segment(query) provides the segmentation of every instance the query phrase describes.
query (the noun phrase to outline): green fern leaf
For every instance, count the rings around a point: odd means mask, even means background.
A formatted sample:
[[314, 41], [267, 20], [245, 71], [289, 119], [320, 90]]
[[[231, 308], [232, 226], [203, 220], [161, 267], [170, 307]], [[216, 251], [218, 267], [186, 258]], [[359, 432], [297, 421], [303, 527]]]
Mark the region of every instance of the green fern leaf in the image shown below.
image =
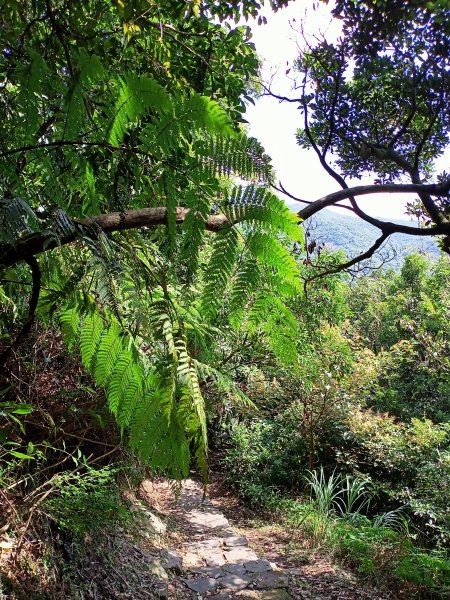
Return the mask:
[[230, 221], [233, 222], [243, 221], [263, 228], [273, 233], [283, 233], [294, 241], [302, 243], [304, 234], [302, 230], [299, 226], [300, 220], [296, 214], [290, 211], [286, 204], [266, 188], [251, 185], [246, 187], [234, 187], [227, 196], [224, 203], [224, 211]]
[[244, 309], [252, 294], [257, 290], [262, 278], [262, 274], [258, 262], [254, 257], [250, 255], [241, 260], [238, 270], [234, 279], [230, 294], [229, 317], [231, 323], [235, 329], [239, 328], [244, 316]]
[[271, 349], [280, 362], [285, 365], [289, 365], [296, 369], [298, 365], [297, 342], [297, 336], [298, 327], [297, 320], [294, 315], [282, 302], [279, 298], [269, 291], [262, 291], [258, 296], [250, 312], [248, 319], [248, 327], [251, 333], [256, 333], [261, 330], [265, 335]]
[[97, 350], [96, 359], [94, 370], [94, 374], [97, 384], [101, 386], [106, 386], [112, 373], [113, 373], [116, 363], [123, 349], [123, 342], [120, 336], [122, 331], [118, 323], [112, 323], [103, 333]]
[[231, 275], [236, 262], [239, 245], [239, 236], [235, 227], [226, 227], [217, 234], [213, 244], [213, 249], [211, 258], [205, 274], [205, 284], [201, 300], [202, 312], [210, 319], [214, 318], [220, 304], [224, 292]]
[[269, 158], [260, 144], [256, 139], [241, 133], [232, 137], [216, 135], [197, 142], [195, 148], [201, 158], [206, 171], [212, 175], [231, 177], [238, 177], [245, 180], [263, 183], [271, 183], [273, 179], [273, 171]]
[[95, 313], [86, 315], [81, 331], [80, 342], [80, 348], [82, 361], [83, 365], [90, 369], [92, 368], [95, 360], [98, 345], [105, 327], [103, 320], [98, 312], [93, 312]]
[[119, 411], [121, 400], [129, 382], [133, 365], [133, 356], [131, 351], [127, 350], [123, 350], [116, 361], [113, 372], [110, 377], [107, 392], [108, 404], [111, 411], [117, 418]]
[[250, 252], [260, 261], [277, 272], [280, 277], [293, 285], [301, 292], [303, 289], [300, 278], [300, 273], [295, 259], [289, 251], [285, 249], [279, 241], [273, 236], [265, 232], [259, 231], [254, 231], [247, 239], [247, 245]]
[[77, 342], [80, 324], [80, 319], [79, 308], [76, 306], [71, 308], [64, 308], [60, 313], [59, 320], [60, 318], [61, 329], [64, 340], [70, 350], [72, 351]]
[[108, 128], [107, 137], [107, 142], [114, 146], [119, 146], [122, 142], [126, 131], [130, 123], [135, 122], [151, 110], [158, 114], [162, 115], [171, 110], [172, 104], [170, 97], [163, 87], [148, 76], [144, 75], [140, 77], [129, 76], [126, 80], [120, 80], [118, 97], [114, 109], [113, 116]]

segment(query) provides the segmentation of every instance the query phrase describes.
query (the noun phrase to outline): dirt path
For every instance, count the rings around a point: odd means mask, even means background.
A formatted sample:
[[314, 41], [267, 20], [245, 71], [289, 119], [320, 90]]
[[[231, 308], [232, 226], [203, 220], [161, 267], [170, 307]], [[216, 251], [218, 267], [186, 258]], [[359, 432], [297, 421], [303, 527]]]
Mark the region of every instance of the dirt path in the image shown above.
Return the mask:
[[233, 598], [244, 600], [350, 600], [364, 599], [383, 600], [395, 598], [388, 594], [383, 594], [359, 582], [351, 575], [322, 558], [313, 557], [292, 559], [287, 551], [290, 541], [290, 533], [280, 527], [251, 523], [233, 498], [220, 496], [213, 487], [212, 499], [203, 500], [203, 490], [201, 484], [189, 478], [182, 485], [178, 501], [168, 483], [164, 481], [146, 481], [142, 487], [142, 495], [149, 505], [158, 512], [167, 526], [166, 545], [155, 562], [154, 573], [159, 580], [154, 589], [155, 594], [161, 598], [228, 600]]

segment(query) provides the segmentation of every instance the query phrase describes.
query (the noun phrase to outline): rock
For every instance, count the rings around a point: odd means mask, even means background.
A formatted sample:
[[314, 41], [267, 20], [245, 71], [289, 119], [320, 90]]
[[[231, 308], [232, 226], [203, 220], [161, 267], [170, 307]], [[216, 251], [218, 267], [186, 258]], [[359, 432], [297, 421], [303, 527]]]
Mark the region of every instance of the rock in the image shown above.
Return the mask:
[[256, 585], [256, 588], [261, 589], [284, 588], [288, 586], [289, 578], [288, 574], [284, 572], [280, 571], [267, 571], [254, 576], [254, 581]]
[[252, 578], [246, 575], [240, 575], [228, 574], [219, 578], [218, 581], [221, 587], [235, 591], [243, 590], [252, 583]]
[[261, 597], [260, 595], [261, 600], [293, 600], [292, 596], [284, 589], [275, 589], [273, 590], [265, 591], [261, 593]]
[[206, 563], [208, 567], [218, 567], [224, 565], [226, 561], [222, 552], [218, 551], [214, 552], [205, 553], [203, 556]]
[[156, 559], [149, 564], [149, 569], [152, 575], [158, 580], [167, 581], [168, 577], [167, 573], [164, 568], [160, 559]]
[[192, 570], [192, 572], [198, 573], [205, 576], [213, 578], [217, 578], [223, 575], [224, 573], [221, 567], [219, 566], [215, 566], [217, 567], [204, 567], [197, 569]]
[[223, 542], [225, 546], [231, 547], [242, 546], [248, 546], [248, 541], [246, 537], [244, 536], [232, 536], [224, 538]]
[[227, 572], [231, 573], [235, 575], [243, 575], [246, 573], [246, 569], [243, 565], [239, 564], [235, 564], [231, 563], [233, 564], [226, 564], [223, 566], [223, 570]]
[[185, 580], [187, 587], [193, 591], [201, 594], [205, 594], [209, 592], [215, 591], [219, 585], [217, 580], [209, 577], [205, 577], [197, 579], [191, 579]]
[[227, 563], [235, 563], [242, 564], [250, 561], [257, 560], [258, 558], [255, 552], [247, 547], [241, 546], [232, 548], [228, 551], [225, 551], [225, 557]]
[[173, 549], [166, 549], [162, 554], [162, 564], [166, 570], [173, 571], [178, 574], [181, 574], [183, 569], [183, 558], [181, 554], [177, 550]]
[[147, 537], [161, 537], [165, 535], [167, 530], [166, 524], [158, 517], [149, 510], [145, 510], [140, 513], [144, 517], [145, 521], [143, 525], [143, 534]]
[[259, 560], [254, 560], [244, 563], [246, 570], [251, 573], [261, 573], [272, 570], [272, 567], [269, 561], [265, 559], [257, 559]]
[[228, 521], [222, 513], [209, 511], [204, 511], [196, 509], [186, 512], [186, 520], [195, 528], [202, 528], [212, 530], [221, 529], [229, 527]]
[[261, 592], [259, 592], [251, 590], [245, 590], [243, 591], [238, 592], [235, 594], [236, 598], [243, 600], [261, 600]]
[[222, 544], [222, 540], [217, 538], [211, 538], [213, 539], [209, 539], [198, 541], [188, 544], [188, 549], [194, 550], [194, 551], [199, 548], [220, 548], [221, 544]]
[[193, 568], [199, 568], [204, 566], [204, 560], [199, 554], [191, 552], [189, 552], [184, 555], [183, 562], [184, 567], [188, 569]]

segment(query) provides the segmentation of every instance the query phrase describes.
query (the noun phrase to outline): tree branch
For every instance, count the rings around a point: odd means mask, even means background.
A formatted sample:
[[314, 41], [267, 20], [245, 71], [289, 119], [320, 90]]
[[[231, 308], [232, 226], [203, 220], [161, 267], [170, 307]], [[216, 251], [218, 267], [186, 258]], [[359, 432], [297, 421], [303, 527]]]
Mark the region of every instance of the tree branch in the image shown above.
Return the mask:
[[383, 233], [367, 251], [355, 257], [354, 258], [331, 269], [324, 270], [317, 274], [310, 277], [305, 280], [305, 284], [309, 283], [314, 280], [329, 275], [338, 273], [346, 270], [350, 268], [361, 261], [366, 260], [372, 257], [375, 253], [382, 245], [386, 241], [390, 234], [388, 233]]
[[32, 288], [29, 303], [28, 315], [24, 323], [15, 340], [4, 350], [0, 356], [0, 367], [3, 367], [11, 355], [12, 351], [19, 346], [22, 341], [28, 334], [34, 321], [36, 309], [38, 304], [41, 286], [41, 273], [38, 262], [33, 255], [30, 254], [22, 258], [30, 267], [32, 275]]
[[[99, 215], [88, 219], [72, 219], [74, 226], [71, 232], [59, 238], [50, 232], [35, 233], [21, 238], [14, 246], [8, 245], [0, 247], [0, 266], [9, 267], [23, 260], [59, 246], [69, 244], [82, 237], [85, 228], [90, 229], [100, 229], [106, 233], [144, 227], [152, 228], [161, 225], [167, 225], [167, 209], [163, 207], [154, 207]], [[217, 231], [228, 222], [225, 215], [210, 215], [205, 221], [206, 230]], [[179, 207], [176, 210], [176, 222], [181, 224], [186, 218], [190, 209]]]

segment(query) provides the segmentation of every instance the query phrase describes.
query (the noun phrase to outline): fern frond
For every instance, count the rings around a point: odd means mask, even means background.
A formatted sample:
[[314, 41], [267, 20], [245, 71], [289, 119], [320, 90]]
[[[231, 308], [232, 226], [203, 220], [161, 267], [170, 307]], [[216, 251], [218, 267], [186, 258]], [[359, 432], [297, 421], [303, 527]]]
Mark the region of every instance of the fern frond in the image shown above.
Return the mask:
[[122, 379], [123, 390], [120, 396], [119, 407], [117, 415], [117, 421], [119, 426], [122, 430], [129, 425], [132, 418], [137, 408], [140, 404], [144, 395], [143, 382], [144, 384], [144, 374], [142, 368], [139, 363], [133, 361], [129, 368], [124, 373]]
[[217, 369], [194, 359], [194, 363], [199, 377], [204, 380], [211, 379], [214, 381], [218, 390], [225, 393], [229, 399], [239, 407], [243, 407], [256, 409], [257, 407], [247, 395], [237, 386], [233, 380]]
[[90, 369], [92, 368], [95, 361], [96, 354], [98, 345], [105, 327], [104, 321], [98, 312], [95, 311], [91, 314], [86, 315], [81, 331], [80, 340], [80, 348], [82, 361], [83, 365]]
[[231, 323], [236, 330], [241, 323], [244, 316], [244, 308], [253, 293], [258, 289], [262, 276], [261, 270], [257, 260], [251, 255], [243, 258], [240, 263], [239, 268], [234, 279], [230, 294], [229, 317]]
[[184, 99], [180, 112], [178, 116], [187, 121], [196, 129], [205, 129], [209, 134], [216, 133], [229, 136], [234, 134], [230, 118], [228, 114], [218, 103], [206, 96], [202, 96], [198, 94], [192, 94], [191, 97]]
[[183, 237], [182, 252], [182, 259], [186, 261], [187, 265], [187, 276], [188, 282], [196, 271], [197, 271], [199, 252], [204, 239], [205, 229], [205, 220], [210, 213], [211, 207], [211, 202], [207, 195], [198, 194], [198, 191], [190, 190], [185, 196], [185, 200], [184, 204], [191, 209], [183, 223], [182, 228]]
[[239, 246], [239, 240], [238, 233], [234, 227], [227, 227], [219, 231], [213, 243], [212, 255], [204, 276], [205, 280], [205, 284], [201, 300], [202, 312], [211, 320], [216, 314], [224, 292], [231, 275], [237, 259], [237, 254]]
[[116, 417], [118, 416], [121, 400], [129, 382], [132, 372], [134, 362], [132, 352], [127, 349], [123, 349], [118, 358], [114, 366], [114, 368], [109, 380], [107, 391], [108, 402], [109, 408]]
[[172, 107], [172, 103], [169, 95], [162, 86], [152, 79], [145, 75], [139, 77], [131, 76], [119, 81], [119, 90], [111, 121], [108, 127], [107, 136], [107, 142], [114, 146], [119, 146], [123, 140], [126, 131], [130, 123], [135, 122], [151, 110], [158, 114], [162, 115], [170, 111]]
[[205, 169], [212, 175], [232, 177], [238, 177], [245, 180], [263, 183], [270, 183], [273, 178], [273, 170], [268, 156], [261, 145], [256, 139], [241, 133], [231, 137], [216, 135], [196, 143], [196, 149], [201, 157]]
[[60, 313], [59, 317], [63, 338], [69, 349], [72, 351], [77, 342], [80, 324], [80, 317], [79, 308], [76, 306], [71, 308], [65, 307]]
[[254, 303], [248, 317], [248, 327], [251, 332], [256, 333], [261, 330], [265, 335], [271, 349], [280, 362], [285, 365], [290, 365], [297, 369], [297, 335], [298, 327], [297, 320], [293, 313], [286, 307], [280, 299], [271, 292], [265, 290], [260, 293]]
[[95, 378], [99, 386], [105, 386], [108, 384], [110, 377], [114, 370], [119, 357], [123, 349], [123, 344], [121, 336], [121, 329], [118, 323], [113, 322], [103, 333], [97, 351], [94, 372]]
[[276, 237], [265, 232], [259, 231], [255, 231], [247, 237], [247, 246], [250, 252], [262, 263], [276, 271], [280, 277], [297, 287], [300, 292], [302, 288], [298, 266], [295, 259], [291, 253], [283, 247]]
[[234, 187], [226, 197], [224, 203], [224, 211], [230, 222], [239, 222], [243, 221], [258, 226], [262, 226], [264, 229], [273, 233], [282, 233], [289, 237], [291, 240], [302, 243], [304, 234], [301, 228], [299, 227], [300, 221], [299, 217], [288, 208], [285, 203], [266, 188], [251, 185], [246, 187], [238, 186]]

